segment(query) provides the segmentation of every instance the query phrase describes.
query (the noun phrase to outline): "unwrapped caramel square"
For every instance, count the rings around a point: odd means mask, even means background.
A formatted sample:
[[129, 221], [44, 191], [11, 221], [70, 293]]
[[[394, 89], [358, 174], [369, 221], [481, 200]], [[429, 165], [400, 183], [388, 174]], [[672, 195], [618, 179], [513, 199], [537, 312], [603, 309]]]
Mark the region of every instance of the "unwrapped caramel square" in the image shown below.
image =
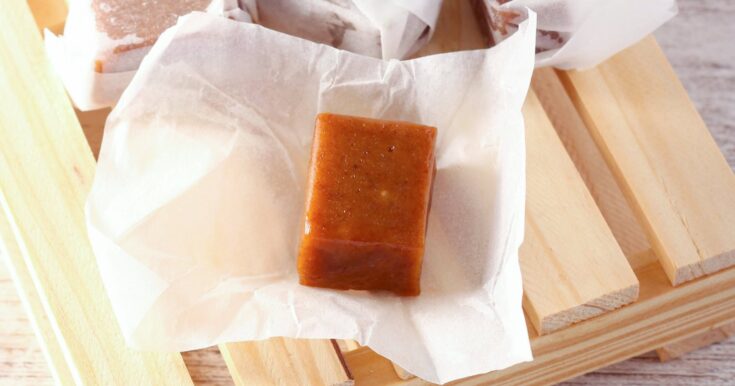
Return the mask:
[[420, 279], [434, 167], [434, 148], [436, 128], [407, 122], [389, 121], [324, 113], [317, 116], [311, 157], [304, 228], [298, 259], [298, 269], [301, 285], [338, 289], [371, 290], [386, 290], [402, 296], [414, 296], [420, 294]]

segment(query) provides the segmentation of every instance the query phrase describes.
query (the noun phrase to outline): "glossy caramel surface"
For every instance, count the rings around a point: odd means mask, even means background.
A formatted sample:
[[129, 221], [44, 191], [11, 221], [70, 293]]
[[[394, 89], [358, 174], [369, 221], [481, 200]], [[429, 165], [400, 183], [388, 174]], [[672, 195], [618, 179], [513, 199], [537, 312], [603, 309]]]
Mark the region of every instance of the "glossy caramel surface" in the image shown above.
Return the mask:
[[420, 291], [419, 286], [434, 161], [435, 128], [406, 122], [388, 121], [321, 113], [317, 118], [313, 144], [304, 229], [298, 264], [301, 284], [340, 289], [387, 290], [402, 295], [417, 295]]

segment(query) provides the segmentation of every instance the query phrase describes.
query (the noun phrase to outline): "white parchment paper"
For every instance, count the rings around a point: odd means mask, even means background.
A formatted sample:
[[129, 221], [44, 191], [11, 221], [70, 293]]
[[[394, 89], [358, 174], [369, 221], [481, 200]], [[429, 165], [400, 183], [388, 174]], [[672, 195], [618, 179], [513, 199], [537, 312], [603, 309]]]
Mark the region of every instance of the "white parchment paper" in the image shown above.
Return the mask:
[[[243, 22], [258, 22], [258, 7], [263, 15], [265, 24], [294, 35], [329, 44], [357, 53], [388, 59], [408, 57], [426, 43], [432, 35], [441, 5], [441, 0], [263, 0], [260, 5], [254, 0], [212, 0], [207, 12]], [[140, 43], [143, 39], [133, 34], [120, 39], [113, 39], [98, 30], [91, 0], [70, 0], [69, 13], [62, 37], [45, 30], [45, 40], [48, 54], [74, 103], [80, 110], [94, 110], [114, 105], [134, 75], [140, 62], [148, 51], [149, 45], [120, 53], [115, 52], [115, 48], [122, 45]], [[104, 56], [115, 64], [106, 66], [103, 72], [95, 72], [95, 61]]]
[[[93, 0], [69, 0], [69, 12], [65, 23], [63, 35], [57, 36], [49, 30], [44, 30], [44, 37], [47, 53], [56, 71], [61, 78], [70, 97], [76, 107], [83, 111], [99, 109], [112, 106], [118, 99], [135, 74], [140, 62], [151, 47], [147, 45], [121, 52], [115, 50], [121, 46], [142, 43], [145, 39], [135, 34], [129, 34], [121, 38], [113, 38], [100, 30], [93, 5]], [[244, 22], [251, 22], [258, 19], [255, 0], [212, 0], [206, 10], [210, 13]], [[120, 5], [108, 6], [108, 11], [104, 11], [104, 1], [97, 5], [101, 12], [113, 12], [101, 18], [114, 18], [125, 19], [131, 15], [114, 15]], [[104, 70], [100, 73], [94, 68], [97, 60], [105, 61]], [[147, 5], [153, 8], [166, 6], [165, 1], [157, 1]], [[140, 7], [147, 6], [141, 2]]]
[[[124, 336], [132, 347], [149, 350], [190, 350], [224, 342], [278, 337], [355, 339], [415, 374], [431, 382], [445, 382], [532, 359], [521, 303], [522, 291], [518, 254], [524, 227], [525, 159], [522, 107], [533, 67], [535, 16], [531, 13], [512, 37], [490, 49], [443, 54], [406, 61], [383, 61], [299, 39], [252, 24], [234, 22], [202, 13], [193, 13], [182, 18], [157, 41], [108, 119], [95, 179], [87, 204], [88, 230], [102, 277]], [[357, 291], [337, 291], [299, 286], [295, 266], [314, 120], [318, 111], [411, 121], [438, 127], [437, 161], [420, 296], [413, 298]]]
[[260, 23], [269, 28], [359, 54], [386, 59], [402, 59], [408, 57], [424, 45], [432, 36], [441, 6], [441, 0], [259, 0], [258, 9], [261, 16]]
[[[498, 0], [484, 0], [487, 7], [521, 14], [527, 7], [538, 14], [538, 30], [557, 32], [563, 40], [562, 45], [536, 54], [536, 63], [537, 67], [550, 66], [565, 69], [583, 69], [592, 67], [642, 39], [678, 13], [676, 0], [512, 0], [504, 3]], [[539, 47], [546, 49], [555, 43], [551, 40], [544, 42], [548, 35], [540, 35], [538, 41]], [[495, 33], [496, 41], [505, 37], [500, 34]]]
[[441, 6], [441, 0], [387, 0], [382, 2], [373, 0], [353, 0], [355, 5], [365, 14], [380, 31], [381, 51], [383, 59], [402, 59], [408, 57], [422, 47], [431, 37], [435, 29], [436, 23]]

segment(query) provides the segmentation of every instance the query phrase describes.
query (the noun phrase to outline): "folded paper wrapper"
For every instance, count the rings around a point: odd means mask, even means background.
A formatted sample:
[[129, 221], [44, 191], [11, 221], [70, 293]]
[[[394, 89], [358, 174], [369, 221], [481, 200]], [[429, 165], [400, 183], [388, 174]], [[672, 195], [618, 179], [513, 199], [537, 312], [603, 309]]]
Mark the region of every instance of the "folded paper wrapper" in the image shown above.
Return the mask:
[[408, 57], [424, 45], [431, 38], [441, 6], [441, 0], [307, 0], [260, 0], [257, 7], [261, 16], [259, 24], [275, 30], [356, 53], [383, 59], [403, 59]]
[[63, 36], [56, 36], [49, 31], [45, 32], [47, 50], [75, 105], [83, 111], [113, 106], [132, 78], [142, 59], [161, 33], [176, 22], [176, 18], [192, 11], [205, 11], [231, 19], [246, 22], [259, 22], [270, 28], [358, 53], [387, 59], [407, 57], [428, 41], [433, 31], [441, 4], [440, 0], [416, 1], [412, 0], [266, 0], [256, 4], [256, 0], [192, 0], [170, 1], [120, 0], [72, 0]]
[[[533, 67], [535, 15], [531, 12], [511, 37], [491, 49], [442, 54], [406, 61], [374, 59], [297, 38], [254, 25], [196, 12], [183, 17], [157, 41], [107, 120], [94, 183], [86, 207], [89, 235], [104, 283], [127, 344], [139, 349], [184, 351], [224, 342], [256, 340], [273, 337], [354, 339], [428, 381], [443, 382], [506, 367], [532, 358], [521, 302], [522, 286], [518, 257], [524, 224], [525, 168], [524, 128], [521, 111]], [[321, 289], [298, 285], [296, 258], [303, 215], [308, 165], [315, 115], [324, 112], [415, 122], [437, 127], [436, 172], [419, 297], [405, 298], [383, 293]]]
[[678, 10], [675, 0], [477, 0], [480, 4], [480, 12], [484, 13], [485, 23], [492, 40], [496, 43], [505, 39], [515, 31], [518, 20], [522, 20], [526, 8], [537, 13], [538, 23], [536, 50], [536, 67], [552, 66], [563, 69], [583, 69], [592, 67], [640, 40], [676, 15]]
[[64, 35], [58, 37], [49, 31], [45, 30], [45, 40], [48, 55], [75, 105], [81, 110], [92, 110], [112, 106], [117, 100], [134, 75], [141, 61], [160, 34], [176, 22], [177, 17], [193, 11], [205, 11], [236, 20], [247, 22], [257, 19], [255, 0], [192, 0], [170, 1], [124, 0], [71, 0], [69, 6], [69, 11], [65, 24]]

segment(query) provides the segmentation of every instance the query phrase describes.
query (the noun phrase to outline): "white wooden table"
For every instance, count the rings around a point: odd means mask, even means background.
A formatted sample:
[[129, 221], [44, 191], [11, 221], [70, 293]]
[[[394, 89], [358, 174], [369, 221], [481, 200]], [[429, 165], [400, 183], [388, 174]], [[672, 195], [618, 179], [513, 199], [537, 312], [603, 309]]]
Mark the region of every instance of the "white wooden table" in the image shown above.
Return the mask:
[[[679, 0], [680, 14], [676, 19], [659, 30], [656, 36], [709, 127], [731, 166], [735, 169], [735, 63], [735, 0]], [[724, 342], [690, 353], [679, 359], [662, 364], [652, 352], [564, 383], [571, 385], [735, 385], [735, 338]], [[0, 386], [21, 385], [44, 385], [54, 383], [5, 265], [0, 263]], [[230, 377], [219, 377], [227, 374], [223, 362], [217, 360], [218, 353], [213, 349], [184, 356], [197, 384], [225, 384]]]

